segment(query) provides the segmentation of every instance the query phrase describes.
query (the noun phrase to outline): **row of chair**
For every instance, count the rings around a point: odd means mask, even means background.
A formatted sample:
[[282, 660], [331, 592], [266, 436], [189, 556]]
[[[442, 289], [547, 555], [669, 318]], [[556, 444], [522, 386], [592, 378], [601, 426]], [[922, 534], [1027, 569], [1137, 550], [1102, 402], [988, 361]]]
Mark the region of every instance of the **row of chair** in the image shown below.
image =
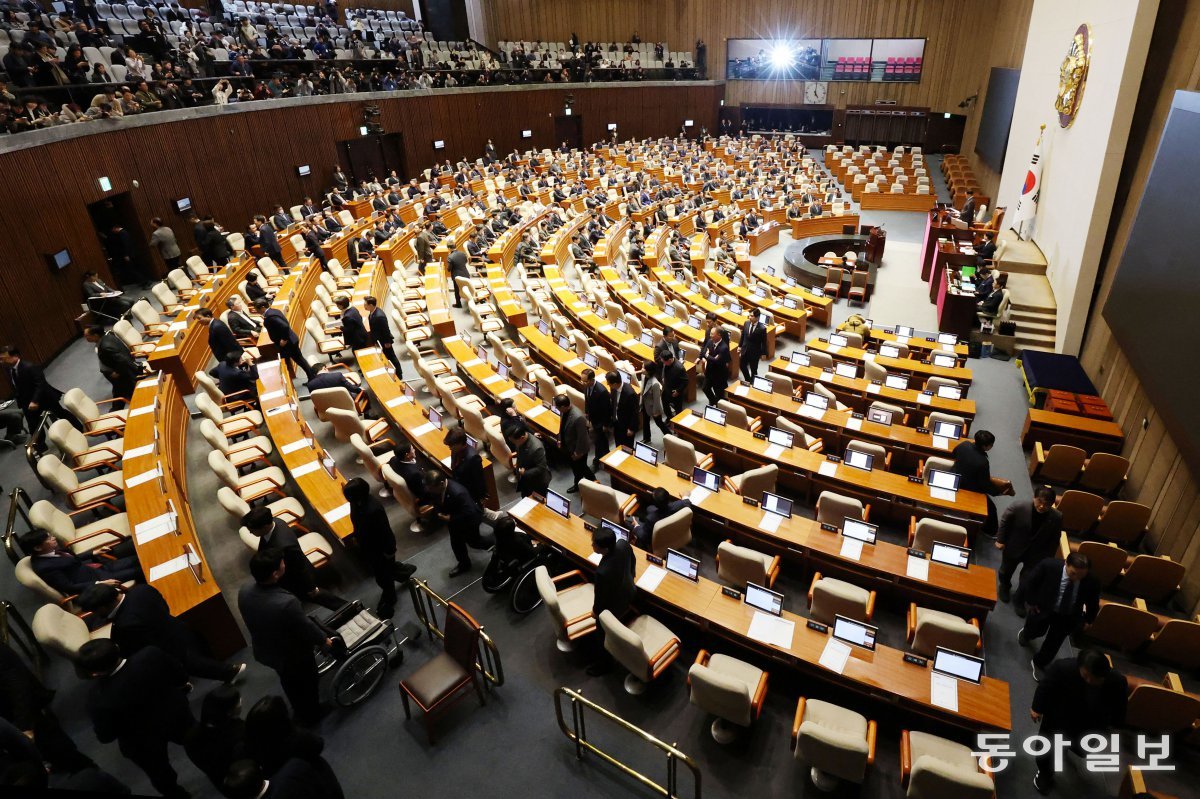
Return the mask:
[[1109, 497], [1117, 495], [1127, 479], [1130, 467], [1129, 460], [1118, 455], [1100, 452], [1089, 456], [1085, 449], [1063, 444], [1055, 444], [1046, 449], [1041, 441], [1035, 441], [1029, 464], [1032, 479], [1051, 484], [1077, 488]]

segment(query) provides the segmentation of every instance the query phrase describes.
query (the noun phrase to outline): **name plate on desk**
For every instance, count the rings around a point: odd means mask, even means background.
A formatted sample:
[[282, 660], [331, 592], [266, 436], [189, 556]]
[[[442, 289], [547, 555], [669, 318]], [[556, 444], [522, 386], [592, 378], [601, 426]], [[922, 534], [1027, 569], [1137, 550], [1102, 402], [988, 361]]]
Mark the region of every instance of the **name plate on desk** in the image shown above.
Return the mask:
[[839, 529], [835, 526], [830, 524], [823, 523], [819, 526], [821, 530], [826, 532], [837, 533]]
[[727, 597], [737, 600], [740, 600], [742, 596], [738, 590], [731, 588], [722, 586], [722, 594]]
[[827, 634], [829, 629], [827, 625], [821, 623], [814, 620], [808, 620], [806, 624], [808, 628], [823, 634]]
[[664, 564], [664, 559], [655, 555], [651, 553], [647, 552], [646, 555], [646, 561], [654, 565], [661, 566]]
[[928, 659], [912, 654], [905, 654], [903, 657], [904, 662], [924, 668], [928, 666]]

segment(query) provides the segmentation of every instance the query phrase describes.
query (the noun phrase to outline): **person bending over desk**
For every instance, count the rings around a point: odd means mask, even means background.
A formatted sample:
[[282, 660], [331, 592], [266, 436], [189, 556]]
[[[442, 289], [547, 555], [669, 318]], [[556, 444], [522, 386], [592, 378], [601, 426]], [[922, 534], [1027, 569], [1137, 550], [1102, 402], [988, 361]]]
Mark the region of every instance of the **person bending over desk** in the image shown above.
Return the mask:
[[997, 511], [992, 497], [998, 495], [1014, 496], [1015, 492], [1011, 481], [991, 476], [988, 454], [995, 442], [995, 436], [988, 430], [979, 430], [974, 436], [973, 441], [962, 441], [953, 450], [954, 465], [953, 471], [960, 476], [960, 487], [966, 490], [978, 492], [986, 495], [988, 515], [983, 530], [986, 535], [995, 536], [997, 528]]

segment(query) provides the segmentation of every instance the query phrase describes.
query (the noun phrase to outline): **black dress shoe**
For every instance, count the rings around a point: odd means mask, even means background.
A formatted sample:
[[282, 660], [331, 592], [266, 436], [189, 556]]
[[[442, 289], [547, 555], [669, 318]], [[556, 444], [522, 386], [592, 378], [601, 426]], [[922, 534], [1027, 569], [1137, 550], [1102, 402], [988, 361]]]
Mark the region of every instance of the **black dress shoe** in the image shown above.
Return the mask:
[[570, 494], [578, 493], [579, 491], [578, 485], [576, 484], [567, 489], [567, 493], [572, 493]]
[[465, 564], [459, 564], [449, 571], [448, 577], [454, 578], [471, 570], [471, 564], [467, 563]]
[[396, 582], [408, 582], [417, 569], [413, 564], [403, 563], [396, 564], [394, 572], [394, 578]]

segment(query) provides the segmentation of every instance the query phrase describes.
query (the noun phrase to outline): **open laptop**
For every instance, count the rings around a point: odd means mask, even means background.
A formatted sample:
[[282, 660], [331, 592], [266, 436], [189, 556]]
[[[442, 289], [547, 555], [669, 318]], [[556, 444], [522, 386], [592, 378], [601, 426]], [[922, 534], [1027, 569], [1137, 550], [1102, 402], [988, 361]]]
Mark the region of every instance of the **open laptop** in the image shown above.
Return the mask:
[[843, 362], [839, 362], [835, 364], [835, 373], [839, 376], [851, 379], [856, 379], [858, 374], [856, 366], [852, 364]]
[[767, 439], [769, 443], [788, 448], [792, 448], [794, 441], [794, 435], [790, 432], [773, 427], [770, 427], [767, 433]]
[[837, 614], [833, 627], [833, 637], [846, 643], [871, 651], [875, 650], [878, 627], [860, 622]]
[[937, 647], [932, 667], [933, 671], [956, 679], [963, 680], [976, 684], [980, 683], [984, 674], [984, 659], [941, 647]]
[[954, 440], [961, 438], [962, 430], [962, 425], [955, 423], [938, 421], [934, 424], [932, 434]]
[[940, 368], [955, 368], [957, 364], [957, 360], [954, 356], [939, 354], [933, 355], [931, 360], [933, 365]]
[[693, 483], [710, 491], [717, 492], [720, 487], [720, 478], [717, 474], [699, 467], [694, 467], [692, 479]]
[[937, 336], [937, 342], [942, 345], [949, 346], [956, 346], [958, 343], [958, 338], [954, 334], [946, 333], [942, 333]]
[[908, 389], [908, 379], [906, 376], [889, 374], [885, 379], [884, 384], [887, 388], [904, 391]]
[[929, 485], [933, 488], [937, 488], [947, 491], [954, 492], [959, 489], [960, 481], [960, 477], [957, 473], [931, 468], [929, 471]]
[[814, 409], [822, 412], [828, 409], [829, 405], [829, 401], [827, 397], [813, 392], [807, 392], [804, 398], [804, 404]]
[[642, 442], [636, 442], [634, 448], [634, 454], [636, 458], [652, 466], [657, 466], [659, 458], [659, 451], [651, 446]]
[[752, 381], [752, 387], [769, 394], [773, 392], [773, 384], [767, 378], [760, 376], [755, 376]]
[[801, 366], [810, 366], [810, 358], [808, 354], [800, 351], [793, 351], [789, 357], [791, 363]]
[[936, 394], [939, 398], [957, 401], [962, 399], [962, 388], [959, 386], [952, 386], [942, 385], [937, 388]]
[[879, 355], [883, 357], [894, 358], [898, 358], [902, 357], [899, 347], [889, 344], [884, 343], [879, 346]]
[[832, 346], [845, 347], [849, 346], [849, 340], [843, 335], [831, 333], [828, 337], [828, 343]]
[[763, 510], [776, 514], [785, 518], [791, 518], [792, 512], [792, 500], [769, 492], [764, 492], [760, 505]]
[[744, 595], [744, 600], [746, 604], [758, 610], [777, 616], [782, 614], [784, 598], [783, 594], [748, 581]]
[[623, 526], [610, 521], [606, 519], [602, 519], [599, 525], [600, 529], [607, 529], [612, 531], [618, 540], [623, 540], [627, 542], [630, 540], [630, 534], [628, 529]]
[[868, 453], [857, 450], [847, 449], [843, 460], [846, 465], [867, 471], [871, 471], [873, 467], [873, 462], [874, 456]]
[[931, 549], [930, 557], [933, 561], [958, 568], [965, 569], [969, 567], [971, 554], [971, 550], [953, 545], [940, 542], [934, 542]]
[[546, 494], [545, 504], [547, 508], [557, 513], [565, 518], [570, 518], [570, 501], [565, 497], [549, 489]]
[[668, 549], [665, 564], [667, 570], [695, 582], [699, 581], [699, 560], [673, 549]]
[[704, 408], [703, 418], [707, 421], [724, 426], [726, 422], [726, 412], [715, 406], [709, 405]]
[[876, 543], [877, 526], [860, 520], [846, 518], [843, 522], [841, 532], [845, 537], [871, 544]]

